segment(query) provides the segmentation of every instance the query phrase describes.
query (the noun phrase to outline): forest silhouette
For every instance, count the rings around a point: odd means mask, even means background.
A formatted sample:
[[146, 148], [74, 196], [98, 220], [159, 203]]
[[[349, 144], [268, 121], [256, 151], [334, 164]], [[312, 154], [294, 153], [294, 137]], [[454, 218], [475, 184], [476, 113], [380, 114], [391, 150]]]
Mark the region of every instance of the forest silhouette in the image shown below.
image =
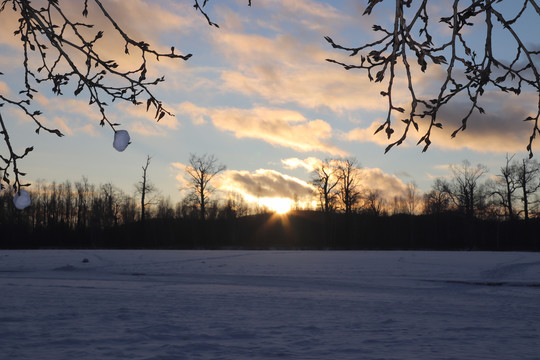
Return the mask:
[[[0, 248], [83, 248], [216, 249], [425, 249], [450, 250], [540, 250], [540, 219], [537, 211], [538, 163], [534, 161], [511, 161], [507, 157], [506, 166], [501, 167], [500, 172], [481, 183], [480, 178], [488, 173], [483, 165], [473, 166], [466, 161], [452, 167], [453, 178], [436, 178], [431, 190], [420, 196], [413, 186], [408, 186], [408, 196], [397, 198], [391, 204], [383, 198], [379, 189], [351, 188], [351, 178], [347, 181], [348, 197], [340, 198], [340, 186], [331, 187], [335, 192], [319, 193], [319, 206], [315, 209], [304, 209], [297, 204], [286, 214], [279, 214], [266, 207], [249, 204], [239, 196], [230, 195], [225, 199], [206, 198], [204, 216], [198, 199], [189, 195], [175, 205], [168, 198], [152, 197], [152, 201], [136, 199], [142, 194], [139, 187], [134, 195], [128, 195], [111, 183], [96, 186], [83, 177], [80, 181], [57, 183], [39, 182], [29, 191], [33, 204], [23, 210], [17, 209], [13, 201], [13, 189], [7, 187], [0, 194]], [[520, 168], [529, 170], [526, 190], [519, 195]], [[313, 186], [321, 185], [320, 171], [314, 170], [312, 180]], [[357, 193], [351, 203], [351, 189]], [[349, 161], [349, 174], [353, 174], [351, 166], [354, 162]], [[323, 164], [327, 175], [329, 162]], [[142, 179], [147, 181], [145, 170]], [[534, 168], [536, 176], [530, 176]], [[525, 213], [523, 203], [528, 207]]]

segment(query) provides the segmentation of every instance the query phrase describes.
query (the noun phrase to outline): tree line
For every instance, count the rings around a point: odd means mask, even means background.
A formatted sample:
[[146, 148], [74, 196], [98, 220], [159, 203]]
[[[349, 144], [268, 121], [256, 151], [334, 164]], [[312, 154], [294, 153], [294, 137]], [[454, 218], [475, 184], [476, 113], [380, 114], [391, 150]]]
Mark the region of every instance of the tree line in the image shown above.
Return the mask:
[[484, 164], [472, 165], [467, 161], [450, 166], [452, 176], [435, 179], [430, 190], [422, 195], [414, 183], [409, 183], [403, 195], [388, 199], [383, 196], [384, 189], [371, 189], [362, 185], [361, 167], [355, 158], [324, 160], [313, 170], [310, 180], [318, 203], [317, 208], [295, 208], [287, 216], [287, 221], [264, 206], [249, 204], [238, 194], [230, 194], [224, 199], [216, 198], [212, 181], [225, 168], [214, 155], [191, 154], [185, 172], [190, 184], [188, 195], [174, 205], [170, 198], [161, 196], [149, 177], [151, 158], [147, 157], [140, 180], [130, 195], [111, 183], [94, 185], [85, 176], [76, 182], [48, 183], [39, 180], [30, 192], [32, 205], [23, 210], [17, 210], [13, 202], [14, 190], [9, 186], [0, 193], [0, 247], [41, 247], [45, 246], [90, 247], [174, 247], [186, 248], [235, 246], [243, 247], [362, 248], [496, 248], [537, 248], [539, 214], [540, 165], [536, 160], [524, 159], [518, 160], [508, 156], [498, 172], [490, 176]]

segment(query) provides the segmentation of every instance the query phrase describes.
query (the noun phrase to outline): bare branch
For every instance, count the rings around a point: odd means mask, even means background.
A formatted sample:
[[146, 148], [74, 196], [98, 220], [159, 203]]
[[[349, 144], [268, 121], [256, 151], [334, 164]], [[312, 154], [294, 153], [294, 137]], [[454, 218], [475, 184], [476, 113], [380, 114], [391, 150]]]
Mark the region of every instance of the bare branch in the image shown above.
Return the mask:
[[[516, 5], [518, 12], [513, 18], [508, 18], [496, 7], [503, 0], [473, 0], [468, 2], [453, 0], [450, 14], [441, 18], [440, 22], [448, 27], [451, 34], [448, 39], [435, 44], [431, 32], [434, 26], [428, 12], [428, 0], [413, 2], [409, 0], [395, 0], [393, 28], [385, 28], [380, 25], [373, 25], [373, 31], [381, 36], [376, 40], [356, 47], [344, 46], [325, 36], [333, 48], [349, 53], [350, 57], [361, 56], [359, 61], [347, 63], [330, 59], [326, 61], [340, 65], [346, 70], [355, 69], [366, 71], [369, 81], [386, 82], [388, 88], [380, 93], [388, 102], [386, 119], [377, 129], [375, 133], [385, 130], [389, 141], [394, 134], [393, 123], [398, 119], [406, 123], [401, 136], [386, 147], [385, 152], [402, 143], [408, 136], [411, 124], [417, 131], [421, 122], [425, 129], [418, 142], [424, 145], [423, 152], [428, 149], [433, 128], [443, 128], [443, 123], [438, 119], [439, 111], [461, 93], [467, 96], [470, 106], [458, 129], [452, 132], [452, 137], [466, 129], [468, 120], [474, 112], [486, 113], [479, 101], [487, 89], [519, 94], [526, 89], [537, 93], [538, 102], [536, 114], [523, 120], [532, 121], [532, 129], [527, 149], [532, 157], [532, 144], [540, 130], [539, 126], [540, 112], [540, 68], [533, 55], [538, 56], [540, 52], [528, 48], [514, 25], [530, 8], [540, 16], [540, 7], [535, 0], [519, 0]], [[446, 75], [439, 87], [438, 94], [421, 98], [415, 89], [418, 85], [413, 78], [413, 65], [410, 60], [415, 57], [419, 71], [425, 72], [429, 66], [438, 67], [446, 70]], [[396, 105], [393, 96], [397, 67], [404, 68], [407, 79], [407, 89], [410, 100], [407, 118], [403, 119], [403, 108]], [[495, 37], [495, 26], [510, 35], [515, 44], [515, 57], [510, 63], [494, 54], [494, 46], [499, 40]], [[485, 40], [482, 48], [475, 49], [463, 35], [474, 25], [475, 21], [486, 25], [472, 31], [483, 31]], [[364, 15], [368, 15], [385, 0], [369, 0]], [[414, 10], [403, 11], [415, 6]]]

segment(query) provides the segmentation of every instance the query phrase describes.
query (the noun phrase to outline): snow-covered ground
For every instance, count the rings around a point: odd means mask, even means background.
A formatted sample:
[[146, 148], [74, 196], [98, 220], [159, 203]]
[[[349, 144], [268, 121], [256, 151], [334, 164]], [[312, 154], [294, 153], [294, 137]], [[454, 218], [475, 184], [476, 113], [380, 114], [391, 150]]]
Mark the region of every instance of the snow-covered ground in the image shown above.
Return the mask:
[[445, 252], [281, 251], [169, 251], [46, 250], [42, 251], [0, 251], [0, 359], [275, 359], [540, 359], [540, 253]]

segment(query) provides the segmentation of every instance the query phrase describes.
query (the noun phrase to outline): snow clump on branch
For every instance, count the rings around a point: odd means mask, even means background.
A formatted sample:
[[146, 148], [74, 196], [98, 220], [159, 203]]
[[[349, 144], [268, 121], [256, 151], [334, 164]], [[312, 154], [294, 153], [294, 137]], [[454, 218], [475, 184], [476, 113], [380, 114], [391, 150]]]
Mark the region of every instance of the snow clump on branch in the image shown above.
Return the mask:
[[115, 133], [114, 137], [113, 146], [117, 151], [121, 152], [125, 150], [126, 148], [130, 143], [130, 137], [128, 131], [124, 130], [116, 130]]

